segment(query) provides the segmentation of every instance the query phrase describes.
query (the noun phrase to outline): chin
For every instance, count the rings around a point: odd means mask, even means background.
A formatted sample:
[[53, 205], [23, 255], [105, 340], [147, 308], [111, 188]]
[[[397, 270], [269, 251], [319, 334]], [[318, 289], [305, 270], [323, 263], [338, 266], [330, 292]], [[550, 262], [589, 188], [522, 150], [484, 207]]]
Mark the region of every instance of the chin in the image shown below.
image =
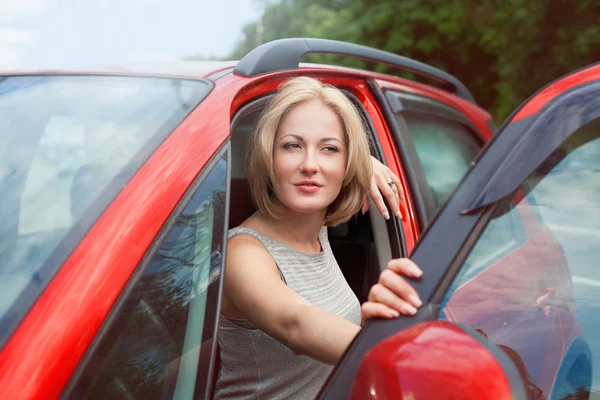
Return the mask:
[[319, 201], [304, 201], [300, 202], [296, 200], [297, 201], [289, 201], [282, 202], [285, 207], [290, 210], [299, 213], [305, 214], [309, 214], [320, 213], [326, 211], [331, 202]]

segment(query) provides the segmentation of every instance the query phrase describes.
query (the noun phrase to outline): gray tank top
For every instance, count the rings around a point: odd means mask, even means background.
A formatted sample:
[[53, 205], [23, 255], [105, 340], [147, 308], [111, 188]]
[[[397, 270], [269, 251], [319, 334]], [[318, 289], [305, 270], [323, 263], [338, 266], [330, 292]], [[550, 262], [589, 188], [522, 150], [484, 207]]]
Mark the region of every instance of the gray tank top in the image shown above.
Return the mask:
[[[234, 319], [220, 315], [218, 338], [220, 349], [221, 365], [216, 388], [215, 399], [250, 399], [254, 400], [275, 399], [314, 399], [326, 380], [333, 367], [322, 363], [307, 356], [297, 356], [287, 347], [255, 327], [247, 319]], [[286, 284], [309, 301], [313, 305], [338, 315], [358, 325], [361, 321], [360, 304], [344, 278], [335, 259], [323, 228], [319, 234], [322, 251], [316, 255], [298, 251], [274, 240], [250, 228], [239, 227], [229, 230], [229, 238], [241, 234], [251, 235], [261, 242], [273, 258]]]

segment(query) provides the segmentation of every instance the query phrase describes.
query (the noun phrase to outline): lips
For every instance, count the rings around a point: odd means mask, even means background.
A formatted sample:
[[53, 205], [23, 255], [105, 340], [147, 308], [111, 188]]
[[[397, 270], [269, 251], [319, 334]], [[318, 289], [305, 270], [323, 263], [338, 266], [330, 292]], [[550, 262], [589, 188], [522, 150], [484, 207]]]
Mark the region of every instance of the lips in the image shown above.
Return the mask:
[[299, 191], [306, 193], [314, 193], [320, 190], [321, 186], [320, 184], [314, 181], [304, 181], [294, 185], [299, 189]]
[[298, 183], [297, 182], [296, 186], [314, 186], [321, 187], [322, 185], [315, 181], [303, 181]]

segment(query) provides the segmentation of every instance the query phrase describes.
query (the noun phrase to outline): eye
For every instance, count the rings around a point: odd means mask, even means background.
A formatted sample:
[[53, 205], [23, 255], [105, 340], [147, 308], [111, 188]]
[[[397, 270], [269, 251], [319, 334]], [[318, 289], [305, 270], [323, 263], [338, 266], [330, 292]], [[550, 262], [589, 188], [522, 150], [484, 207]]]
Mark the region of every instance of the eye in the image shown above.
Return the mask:
[[298, 149], [302, 147], [297, 143], [287, 143], [283, 145], [284, 149]]
[[338, 152], [338, 148], [336, 146], [330, 145], [328, 145], [323, 148], [323, 149], [328, 152]]

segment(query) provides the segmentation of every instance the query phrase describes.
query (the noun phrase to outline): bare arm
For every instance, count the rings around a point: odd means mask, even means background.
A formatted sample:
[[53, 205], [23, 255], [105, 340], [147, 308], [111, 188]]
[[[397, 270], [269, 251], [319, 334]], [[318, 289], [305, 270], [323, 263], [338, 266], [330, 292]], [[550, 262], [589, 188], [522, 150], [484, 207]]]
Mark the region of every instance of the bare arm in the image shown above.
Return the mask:
[[334, 314], [312, 305], [304, 298], [291, 289], [281, 280], [278, 269], [268, 252], [256, 239], [243, 235], [232, 237], [228, 243], [224, 286], [226, 296], [240, 313], [259, 329], [288, 347], [296, 354], [305, 355], [329, 364], [335, 364], [358, 332], [360, 327]]

